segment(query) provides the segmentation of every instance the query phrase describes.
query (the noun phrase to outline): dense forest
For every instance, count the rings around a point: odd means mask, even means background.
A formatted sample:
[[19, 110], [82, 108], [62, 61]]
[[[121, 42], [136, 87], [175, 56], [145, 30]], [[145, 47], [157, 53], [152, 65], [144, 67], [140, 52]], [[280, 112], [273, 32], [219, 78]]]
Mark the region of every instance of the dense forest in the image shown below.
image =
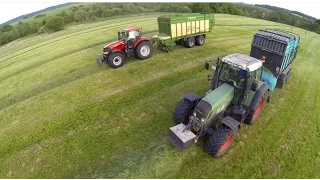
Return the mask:
[[57, 31], [63, 29], [65, 25], [80, 22], [102, 20], [114, 16], [150, 12], [166, 12], [189, 13], [193, 12], [212, 13], [221, 13], [244, 16], [262, 19], [286, 24], [298, 27], [315, 32], [320, 34], [320, 21], [312, 17], [296, 11], [292, 12], [288, 10], [281, 8], [265, 5], [250, 5], [242, 3], [87, 3], [83, 4], [75, 4], [67, 10], [63, 10], [53, 16], [38, 13], [33, 19], [26, 22], [23, 20], [15, 25], [5, 24], [0, 27], [0, 45], [3, 45], [12, 41], [31, 34]]

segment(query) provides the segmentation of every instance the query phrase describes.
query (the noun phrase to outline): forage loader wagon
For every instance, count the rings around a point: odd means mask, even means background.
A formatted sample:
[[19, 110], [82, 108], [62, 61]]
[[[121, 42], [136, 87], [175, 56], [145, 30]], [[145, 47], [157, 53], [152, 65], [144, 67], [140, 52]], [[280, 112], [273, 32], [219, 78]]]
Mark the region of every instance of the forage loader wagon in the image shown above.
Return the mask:
[[201, 46], [205, 43], [206, 34], [212, 31], [214, 24], [214, 18], [213, 14], [189, 13], [190, 14], [168, 15], [161, 16], [157, 18], [159, 34], [154, 36], [150, 39], [142, 36], [141, 28], [126, 28], [118, 32], [118, 40], [108, 44], [104, 47], [102, 56], [98, 54], [97, 61], [98, 64], [104, 62], [108, 63], [111, 67], [116, 68], [121, 67], [125, 61], [125, 57], [135, 57], [142, 60], [150, 58], [152, 56], [154, 47], [158, 47], [167, 52], [171, 52], [172, 48], [177, 44], [182, 44], [189, 48], [196, 46], [194, 45]]
[[171, 52], [172, 47], [178, 44], [182, 44], [187, 47], [190, 48], [194, 47], [195, 45], [200, 46], [204, 44], [207, 33], [212, 31], [214, 24], [214, 18], [213, 14], [189, 13], [191, 14], [175, 15], [165, 15], [158, 17], [159, 34], [156, 38], [158, 46], [164, 51]]

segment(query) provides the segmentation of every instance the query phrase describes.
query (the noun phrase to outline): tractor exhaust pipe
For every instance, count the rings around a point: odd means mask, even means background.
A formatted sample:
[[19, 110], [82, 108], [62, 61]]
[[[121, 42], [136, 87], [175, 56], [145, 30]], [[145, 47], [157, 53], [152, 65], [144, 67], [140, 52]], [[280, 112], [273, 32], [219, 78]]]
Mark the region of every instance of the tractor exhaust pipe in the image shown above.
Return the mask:
[[170, 142], [180, 151], [184, 151], [184, 150], [189, 148], [190, 147], [194, 144], [195, 144], [196, 135], [191, 131], [182, 123], [179, 124], [170, 128], [169, 129], [168, 133]]

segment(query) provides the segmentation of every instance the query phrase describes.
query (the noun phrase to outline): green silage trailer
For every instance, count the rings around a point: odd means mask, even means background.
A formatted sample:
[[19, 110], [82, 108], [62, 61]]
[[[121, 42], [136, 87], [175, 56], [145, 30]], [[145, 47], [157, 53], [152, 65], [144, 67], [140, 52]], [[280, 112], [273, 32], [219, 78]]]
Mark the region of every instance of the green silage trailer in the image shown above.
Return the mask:
[[195, 46], [195, 45], [200, 46], [204, 44], [207, 33], [212, 31], [214, 24], [214, 14], [191, 13], [186, 14], [172, 15], [165, 15], [158, 17], [157, 21], [158, 21], [159, 34], [156, 38], [158, 46], [164, 51], [171, 52], [173, 46], [178, 45], [176, 44], [181, 44], [187, 47], [187, 48], [191, 48]]

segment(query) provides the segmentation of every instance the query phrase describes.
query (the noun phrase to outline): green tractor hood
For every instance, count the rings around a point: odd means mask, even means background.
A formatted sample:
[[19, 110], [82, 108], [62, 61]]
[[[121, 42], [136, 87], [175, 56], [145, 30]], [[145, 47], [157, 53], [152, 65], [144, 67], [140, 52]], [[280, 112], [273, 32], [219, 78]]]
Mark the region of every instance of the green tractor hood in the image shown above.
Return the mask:
[[[234, 87], [226, 83], [224, 83], [209, 93], [196, 105], [193, 117], [196, 116], [195, 121], [201, 124], [203, 124], [202, 128], [206, 128], [210, 125], [212, 118], [219, 113], [225, 110], [230, 104], [233, 98], [234, 94]], [[181, 151], [187, 149], [193, 145], [197, 140], [198, 136], [188, 128], [189, 124], [187, 126], [182, 123], [177, 125], [170, 128], [168, 133], [170, 141], [175, 147]], [[205, 129], [200, 129], [200, 131], [205, 131]]]
[[208, 125], [213, 117], [219, 113], [225, 110], [230, 104], [234, 96], [234, 87], [226, 83], [224, 83], [212, 91], [208, 94], [199, 102], [195, 108], [195, 114], [198, 119], [200, 119], [205, 122], [206, 125]]

